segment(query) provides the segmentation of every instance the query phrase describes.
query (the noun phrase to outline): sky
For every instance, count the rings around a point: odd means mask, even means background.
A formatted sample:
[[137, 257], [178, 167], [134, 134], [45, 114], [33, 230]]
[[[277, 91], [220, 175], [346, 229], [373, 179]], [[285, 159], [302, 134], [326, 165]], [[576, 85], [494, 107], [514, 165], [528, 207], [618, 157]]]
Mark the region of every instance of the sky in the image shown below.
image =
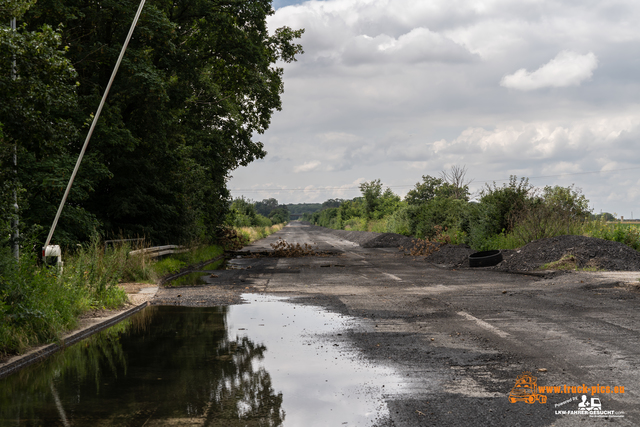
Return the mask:
[[305, 51], [295, 63], [277, 65], [284, 67], [283, 110], [274, 113], [269, 130], [253, 139], [264, 143], [268, 156], [234, 172], [228, 184], [233, 196], [259, 200], [274, 197], [281, 203], [312, 203], [334, 198], [352, 198], [360, 195], [358, 184], [377, 179], [402, 197], [425, 175], [437, 176], [454, 166], [466, 166], [471, 190], [477, 192], [488, 183], [504, 184], [510, 176], [527, 177], [536, 187], [576, 185], [588, 199], [595, 213], [606, 211], [628, 218], [640, 216], [640, 101], [640, 2], [627, 0], [519, 0], [471, 1], [447, 0], [343, 0], [309, 1], [275, 0], [275, 14], [268, 19], [270, 32], [281, 26], [306, 29], [300, 41]]

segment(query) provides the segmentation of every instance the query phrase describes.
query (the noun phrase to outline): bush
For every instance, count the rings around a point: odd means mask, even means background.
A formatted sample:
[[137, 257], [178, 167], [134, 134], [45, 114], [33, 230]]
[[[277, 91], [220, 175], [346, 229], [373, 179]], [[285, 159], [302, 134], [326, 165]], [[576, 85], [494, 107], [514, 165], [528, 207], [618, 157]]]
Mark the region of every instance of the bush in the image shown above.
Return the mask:
[[73, 256], [66, 256], [65, 268], [61, 271], [56, 267], [38, 267], [35, 254], [25, 251], [18, 262], [14, 259], [8, 248], [0, 248], [0, 354], [5, 355], [24, 351], [27, 347], [52, 341], [58, 338], [60, 334], [76, 326], [78, 316], [89, 309], [101, 307], [116, 308], [122, 305], [127, 299], [126, 293], [117, 284], [123, 270], [123, 261], [126, 257], [125, 250], [115, 249], [104, 253], [98, 238], [94, 237], [92, 241], [79, 249]]
[[403, 206], [387, 218], [386, 225], [386, 230], [387, 232], [399, 234], [407, 236], [411, 236], [411, 223], [409, 215], [409, 206]]
[[355, 217], [344, 222], [344, 229], [346, 230], [357, 231], [366, 231], [368, 230], [367, 225], [367, 221], [365, 218]]
[[33, 345], [54, 340], [64, 331], [75, 326], [77, 316], [88, 308], [89, 293], [85, 287], [78, 287], [60, 280], [55, 269], [41, 268], [36, 267], [36, 257], [26, 252], [17, 263], [8, 248], [0, 248], [0, 354], [5, 355], [20, 352]]
[[493, 186], [488, 185], [480, 192], [482, 208], [477, 211], [476, 222], [481, 223], [480, 227], [483, 235], [488, 236], [495, 235], [505, 232], [510, 232], [513, 226], [514, 216], [523, 211], [529, 200], [531, 192], [533, 188], [529, 183], [527, 178], [521, 178], [519, 182], [516, 176], [511, 176], [508, 184], [498, 187], [494, 181]]
[[409, 206], [407, 210], [407, 215], [409, 219], [411, 234], [416, 237], [422, 239], [432, 239], [436, 234], [435, 227], [440, 226], [447, 229], [460, 229], [463, 219], [467, 216], [468, 204], [465, 200], [446, 197], [435, 197], [426, 204]]
[[321, 211], [314, 213], [314, 223], [320, 226], [331, 228], [338, 229], [342, 228], [342, 222], [339, 215], [339, 208], [328, 208]]
[[640, 250], [640, 230], [637, 226], [631, 225], [626, 225], [621, 223], [609, 224], [601, 219], [599, 220], [595, 220], [585, 224], [583, 228], [585, 235], [598, 238], [619, 242], [627, 245], [637, 250]]

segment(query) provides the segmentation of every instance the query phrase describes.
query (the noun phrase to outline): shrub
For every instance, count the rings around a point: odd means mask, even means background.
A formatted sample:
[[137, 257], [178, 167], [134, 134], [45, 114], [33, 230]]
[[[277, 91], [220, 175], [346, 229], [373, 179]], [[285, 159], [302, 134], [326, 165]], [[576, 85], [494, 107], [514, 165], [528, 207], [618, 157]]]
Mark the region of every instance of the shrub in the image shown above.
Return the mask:
[[425, 239], [431, 239], [436, 235], [435, 226], [440, 226], [447, 229], [459, 229], [463, 218], [467, 215], [468, 203], [464, 200], [447, 197], [436, 197], [426, 204], [409, 206], [407, 210], [407, 215], [409, 219], [411, 234], [418, 238]]
[[533, 188], [529, 183], [527, 178], [521, 178], [519, 182], [516, 176], [511, 176], [508, 184], [504, 183], [502, 187], [498, 187], [494, 182], [492, 187], [488, 184], [480, 193], [480, 204], [483, 207], [477, 211], [476, 223], [480, 223], [481, 234], [487, 237], [505, 232], [510, 232], [512, 228], [514, 216], [523, 210], [529, 201], [530, 194]]
[[409, 206], [403, 206], [387, 218], [386, 223], [386, 231], [407, 236], [411, 236], [411, 223], [409, 215]]

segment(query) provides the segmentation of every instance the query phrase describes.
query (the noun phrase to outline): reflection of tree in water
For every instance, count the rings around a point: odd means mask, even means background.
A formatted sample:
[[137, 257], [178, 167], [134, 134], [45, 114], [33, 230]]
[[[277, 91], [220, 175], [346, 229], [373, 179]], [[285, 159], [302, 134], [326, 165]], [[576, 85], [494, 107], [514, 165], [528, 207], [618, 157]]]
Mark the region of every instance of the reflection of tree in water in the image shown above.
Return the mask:
[[52, 406], [52, 395], [58, 394], [56, 385], [63, 376], [74, 377], [77, 382], [93, 381], [98, 391], [101, 383], [99, 379], [106, 375], [117, 375], [118, 370], [126, 369], [125, 356], [118, 337], [131, 326], [145, 322], [145, 316], [138, 316], [135, 321], [125, 320], [106, 330], [93, 335], [81, 342], [54, 354], [48, 360], [22, 370], [7, 378], [0, 380], [0, 421], [23, 419], [26, 425], [41, 425], [51, 411], [56, 411], [51, 415], [55, 418], [60, 417], [61, 408]]
[[284, 412], [281, 408], [283, 398], [281, 393], [275, 396], [271, 383], [271, 377], [263, 367], [256, 368], [256, 360], [262, 359], [266, 347], [262, 345], [257, 345], [244, 336], [232, 342], [226, 342], [218, 348], [222, 351], [216, 356], [217, 361], [222, 369], [225, 380], [218, 383], [215, 396], [207, 410], [206, 418], [208, 426], [232, 426], [236, 425], [249, 426], [281, 426], [284, 419]]
[[[230, 340], [226, 327], [226, 307], [211, 308], [151, 307], [144, 310], [144, 314], [93, 337], [87, 342], [82, 342], [57, 355], [45, 364], [25, 370], [5, 380], [0, 381], [0, 423], [29, 417], [33, 422], [24, 425], [60, 424], [63, 411], [71, 424], [84, 424], [100, 421], [107, 424], [160, 425], [165, 423], [216, 426], [279, 426], [283, 424], [282, 394], [275, 394], [269, 373], [259, 364], [266, 350], [266, 346], [256, 344], [246, 337]], [[59, 404], [55, 404], [54, 394], [59, 395]]]

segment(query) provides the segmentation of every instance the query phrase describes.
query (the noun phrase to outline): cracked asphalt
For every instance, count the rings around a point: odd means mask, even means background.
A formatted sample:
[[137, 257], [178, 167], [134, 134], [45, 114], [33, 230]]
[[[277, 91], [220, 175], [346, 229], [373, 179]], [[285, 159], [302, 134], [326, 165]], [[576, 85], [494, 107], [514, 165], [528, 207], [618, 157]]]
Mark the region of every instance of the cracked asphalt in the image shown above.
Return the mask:
[[[380, 426], [507, 426], [640, 425], [640, 370], [640, 321], [638, 281], [640, 272], [590, 272], [515, 274], [486, 269], [447, 269], [426, 263], [423, 259], [410, 257], [392, 248], [365, 249], [314, 226], [294, 222], [276, 234], [244, 248], [245, 256], [239, 255], [228, 263], [230, 269], [204, 273], [206, 286], [160, 288], [152, 304], [200, 306], [242, 303], [241, 293], [256, 292], [296, 297], [297, 303], [318, 305], [356, 318], [358, 324], [340, 338], [369, 361], [394, 367], [406, 379], [401, 392], [388, 394], [389, 418], [378, 422]], [[547, 393], [546, 404], [510, 403], [508, 397], [517, 377], [525, 371], [531, 372], [540, 386], [623, 386], [625, 393], [588, 392], [588, 398], [599, 398], [604, 412], [594, 418], [595, 412], [560, 414], [556, 411], [577, 411], [582, 393]], [[250, 256], [252, 252], [269, 251], [278, 237], [292, 243], [308, 243], [330, 255], [289, 258]], [[578, 400], [561, 404], [574, 396]]]

